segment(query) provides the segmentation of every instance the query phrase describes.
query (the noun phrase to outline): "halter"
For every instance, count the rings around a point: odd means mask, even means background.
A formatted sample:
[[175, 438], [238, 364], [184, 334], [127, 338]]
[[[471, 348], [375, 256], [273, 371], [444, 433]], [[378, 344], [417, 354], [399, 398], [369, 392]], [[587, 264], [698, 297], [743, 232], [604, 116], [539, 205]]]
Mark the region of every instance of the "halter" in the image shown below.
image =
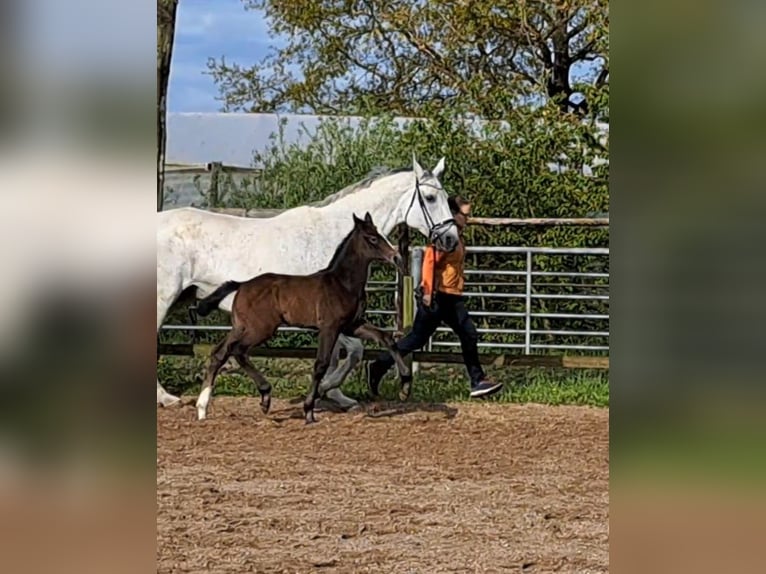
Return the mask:
[[[450, 225], [456, 225], [456, 220], [452, 217], [435, 224], [426, 206], [420, 187], [420, 182], [416, 176], [415, 191], [404, 217], [405, 221], [414, 204], [415, 198], [417, 198], [420, 208], [429, 230], [429, 241], [434, 242], [442, 236], [446, 232]], [[429, 184], [424, 183], [423, 186], [430, 187], [441, 191], [439, 187]]]

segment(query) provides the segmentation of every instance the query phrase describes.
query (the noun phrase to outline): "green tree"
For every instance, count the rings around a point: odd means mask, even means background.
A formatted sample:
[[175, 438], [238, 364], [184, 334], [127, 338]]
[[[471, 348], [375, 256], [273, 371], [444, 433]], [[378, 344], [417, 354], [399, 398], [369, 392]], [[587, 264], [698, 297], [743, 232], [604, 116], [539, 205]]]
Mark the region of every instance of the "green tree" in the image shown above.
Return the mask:
[[208, 61], [209, 70], [219, 88], [225, 110], [310, 112], [324, 114], [356, 114], [388, 112], [406, 116], [426, 116], [447, 105], [484, 118], [502, 119], [520, 104], [554, 102], [561, 110], [603, 116], [605, 98], [600, 94], [609, 87], [608, 1], [604, 0], [501, 0], [494, 2], [463, 0], [243, 0], [247, 7], [262, 10], [269, 19], [272, 35], [288, 39], [286, 44], [249, 69], [222, 59]]

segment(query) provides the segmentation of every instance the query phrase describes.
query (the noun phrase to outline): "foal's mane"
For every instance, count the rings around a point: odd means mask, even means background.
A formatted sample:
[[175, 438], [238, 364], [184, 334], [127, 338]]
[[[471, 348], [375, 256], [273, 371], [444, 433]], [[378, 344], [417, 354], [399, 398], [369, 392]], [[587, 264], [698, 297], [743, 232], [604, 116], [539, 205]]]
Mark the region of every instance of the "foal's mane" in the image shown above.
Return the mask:
[[367, 188], [373, 183], [378, 180], [388, 176], [408, 171], [412, 171], [412, 167], [405, 167], [392, 169], [384, 167], [375, 167], [362, 179], [320, 200], [307, 204], [313, 207], [324, 207], [352, 194]]
[[355, 232], [357, 231], [357, 227], [355, 226], [344, 238], [340, 243], [336, 249], [329, 263], [325, 268], [325, 270], [329, 270], [333, 268], [338, 262], [341, 258], [345, 254], [347, 246]]

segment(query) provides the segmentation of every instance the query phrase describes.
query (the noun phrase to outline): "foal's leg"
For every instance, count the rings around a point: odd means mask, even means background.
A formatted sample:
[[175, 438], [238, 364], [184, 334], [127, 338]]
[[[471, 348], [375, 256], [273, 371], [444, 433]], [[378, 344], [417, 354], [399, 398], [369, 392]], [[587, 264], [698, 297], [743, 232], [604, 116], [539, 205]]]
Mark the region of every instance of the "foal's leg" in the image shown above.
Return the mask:
[[398, 350], [394, 338], [388, 333], [368, 323], [357, 326], [354, 331], [354, 335], [364, 339], [376, 342], [380, 345], [386, 347], [394, 360], [400, 375], [401, 385], [399, 396], [400, 400], [405, 401], [410, 397], [412, 386], [412, 376], [410, 371]]
[[232, 331], [228, 336], [215, 347], [210, 360], [203, 385], [196, 404], [197, 410], [198, 420], [202, 420], [206, 418], [206, 412], [209, 401], [212, 394], [215, 379], [219, 371], [231, 354], [232, 344], [236, 342]]
[[272, 388], [270, 384], [260, 372], [256, 369], [247, 356], [247, 350], [240, 348], [234, 355], [235, 359], [240, 366], [253, 380], [256, 384], [261, 397], [261, 408], [263, 413], [266, 414], [269, 412], [271, 400], [271, 392]]
[[[343, 410], [348, 410], [358, 406], [358, 402], [342, 393], [340, 387], [349, 374], [363, 358], [364, 347], [359, 339], [348, 337], [342, 334], [339, 336], [333, 352], [330, 368], [324, 378], [319, 387], [319, 392], [320, 396], [324, 396], [336, 402]], [[337, 369], [338, 355], [341, 347], [344, 347], [347, 351], [348, 356], [344, 363]]]
[[317, 357], [315, 361], [314, 370], [309, 392], [304, 403], [304, 411], [306, 424], [314, 423], [316, 420], [314, 413], [315, 402], [318, 397], [319, 384], [328, 369], [331, 359], [333, 348], [337, 340], [339, 331], [335, 328], [327, 328], [320, 330], [319, 336]]

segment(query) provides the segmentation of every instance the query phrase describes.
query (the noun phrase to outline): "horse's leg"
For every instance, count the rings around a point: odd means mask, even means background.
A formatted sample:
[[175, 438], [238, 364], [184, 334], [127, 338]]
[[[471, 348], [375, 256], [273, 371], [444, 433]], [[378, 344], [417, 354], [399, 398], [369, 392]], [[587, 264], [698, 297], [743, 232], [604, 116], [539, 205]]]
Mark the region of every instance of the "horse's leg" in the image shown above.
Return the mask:
[[330, 363], [332, 356], [333, 349], [337, 340], [339, 332], [336, 327], [326, 327], [319, 332], [318, 350], [315, 362], [312, 380], [309, 391], [304, 403], [304, 412], [306, 424], [314, 423], [316, 420], [314, 413], [315, 402], [318, 397], [319, 384], [326, 373]]
[[172, 406], [180, 401], [180, 398], [167, 392], [157, 379], [157, 404], [161, 406], [166, 407]]
[[232, 349], [238, 344], [238, 337], [232, 330], [227, 337], [216, 346], [211, 356], [202, 387], [196, 403], [198, 420], [202, 420], [206, 418], [206, 412], [213, 390], [215, 379], [219, 371], [231, 354]]
[[[160, 328], [166, 317], [168, 311], [180, 294], [182, 290], [181, 285], [167, 285], [176, 283], [173, 278], [168, 278], [164, 281], [161, 280], [161, 270], [158, 265], [157, 304], [157, 333], [159, 334]], [[171, 406], [180, 402], [180, 398], [173, 395], [167, 392], [157, 378], [157, 404], [166, 407]]]
[[[320, 396], [324, 396], [336, 402], [339, 406], [345, 410], [349, 410], [358, 406], [358, 402], [342, 393], [340, 387], [349, 374], [363, 358], [364, 347], [359, 339], [348, 337], [341, 334], [335, 346], [331, 362], [331, 366], [319, 387]], [[340, 368], [333, 368], [333, 361], [337, 367], [338, 355], [342, 346], [347, 350], [347, 358]]]
[[354, 335], [364, 339], [376, 342], [388, 349], [396, 364], [400, 375], [401, 385], [399, 396], [402, 401], [407, 400], [411, 394], [412, 384], [412, 376], [410, 371], [398, 350], [394, 338], [388, 333], [368, 323], [364, 323], [354, 330]]
[[328, 381], [334, 381], [337, 377], [336, 372], [337, 374], [338, 365], [340, 357], [340, 351], [343, 347], [340, 337], [336, 342], [332, 352], [329, 366], [324, 378], [320, 384], [319, 389], [319, 396], [322, 397], [329, 388]]
[[247, 349], [241, 348], [234, 355], [235, 359], [240, 366], [251, 378], [255, 382], [261, 397], [261, 408], [263, 413], [266, 414], [269, 412], [271, 400], [271, 392], [272, 388], [269, 382], [265, 378], [254, 366], [250, 361], [247, 355]]

